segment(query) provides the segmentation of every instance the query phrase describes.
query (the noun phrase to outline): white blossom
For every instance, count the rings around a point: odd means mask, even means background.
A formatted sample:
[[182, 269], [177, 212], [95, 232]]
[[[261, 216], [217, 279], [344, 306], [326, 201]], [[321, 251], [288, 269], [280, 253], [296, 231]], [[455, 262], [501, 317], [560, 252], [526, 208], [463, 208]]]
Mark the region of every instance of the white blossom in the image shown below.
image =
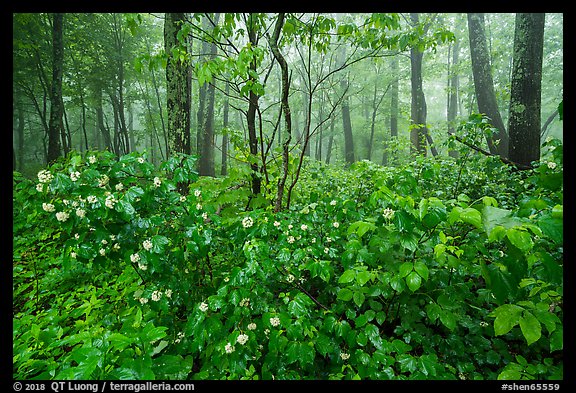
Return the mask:
[[99, 251], [99, 253], [101, 256], [105, 256], [106, 252], [107, 251], [103, 248], [102, 247]]
[[36, 190], [39, 192], [43, 192], [43, 187], [45, 186], [41, 183], [38, 183], [36, 186]]
[[48, 170], [41, 170], [37, 175], [40, 183], [48, 183], [52, 181], [54, 177]]
[[179, 199], [181, 203], [182, 202], [185, 202], [186, 200], [186, 196], [182, 195], [181, 195]]
[[55, 210], [55, 206], [53, 204], [47, 203], [43, 203], [42, 206], [43, 210], [47, 212], [54, 212]]
[[292, 229], [293, 227], [293, 225], [291, 224], [288, 225], [288, 230]]
[[309, 227], [305, 224], [302, 224], [301, 226], [301, 230], [306, 231], [308, 228]]
[[118, 191], [122, 191], [124, 189], [124, 185], [121, 183], [119, 183], [115, 185], [115, 189]]
[[96, 157], [93, 155], [92, 155], [88, 157], [88, 161], [91, 165], [92, 164], [96, 163]]
[[202, 213], [202, 217], [205, 221], [206, 220], [208, 219], [208, 215], [207, 212], [203, 212], [205, 213]]
[[198, 210], [201, 210], [202, 208], [202, 206], [199, 202], [196, 206], [197, 211]]
[[334, 206], [338, 203], [337, 202], [336, 200], [332, 200], [330, 203], [330, 205]]
[[71, 172], [69, 176], [70, 176], [70, 179], [74, 182], [78, 180], [80, 176], [80, 173], [77, 171], [73, 171], [75, 172]]
[[197, 189], [194, 191], [194, 195], [197, 197], [200, 197], [201, 195], [201, 190]]
[[159, 177], [154, 177], [153, 182], [155, 187], [159, 187], [161, 185], [161, 181]]
[[287, 240], [289, 244], [290, 243], [291, 244], [295, 242], [295, 240], [294, 236], [288, 236]]
[[205, 312], [208, 310], [208, 305], [204, 302], [202, 302], [199, 307], [200, 311]]
[[148, 299], [146, 298], [139, 298], [139, 300], [141, 304], [145, 304], [148, 303]]
[[288, 283], [292, 283], [295, 279], [294, 275], [290, 274], [286, 277], [288, 278], [286, 279]]
[[242, 221], [242, 224], [244, 228], [248, 228], [252, 226], [254, 222], [252, 218], [252, 217], [247, 216], [249, 217], [245, 217]]
[[274, 221], [273, 225], [276, 227], [279, 227], [281, 225], [279, 221]]
[[119, 250], [120, 248], [120, 247], [119, 243], [115, 243], [113, 246], [114, 251], [115, 250]]
[[249, 307], [250, 299], [248, 298], [244, 298], [239, 302], [239, 306], [242, 307]]
[[385, 208], [383, 212], [383, 217], [388, 220], [392, 218], [393, 218], [395, 211], [389, 208]]
[[327, 247], [324, 248], [324, 253], [327, 254], [329, 253], [329, 248]]
[[76, 214], [79, 218], [83, 218], [85, 215], [86, 211], [83, 209], [78, 208], [75, 212]]
[[153, 292], [152, 292], [151, 296], [151, 300], [154, 301], [158, 301], [160, 300], [162, 296], [162, 292], [157, 290]]
[[250, 323], [250, 325], [249, 323], [247, 327], [248, 329], [249, 330], [255, 330], [257, 327], [258, 326], [254, 323]]
[[145, 161], [144, 157], [138, 157], [137, 159], [138, 163], [143, 164]]
[[138, 262], [138, 266], [141, 270], [146, 271], [147, 269], [147, 265], [140, 262]]
[[77, 256], [76, 252], [71, 252], [70, 255], [71, 258], [76, 259]]
[[113, 209], [115, 205], [118, 201], [116, 199], [113, 195], [108, 195], [106, 198], [105, 202], [105, 206], [111, 209]]
[[279, 326], [280, 322], [280, 321], [279, 317], [274, 317], [270, 318], [270, 324], [275, 327]]
[[226, 354], [227, 353], [229, 354], [235, 351], [235, 347], [233, 346], [229, 343], [227, 343], [225, 347]]
[[340, 222], [335, 222], [332, 224], [334, 228], [338, 228], [340, 224], [338, 223]]
[[342, 352], [340, 355], [340, 356], [342, 360], [346, 360], [350, 358], [350, 354]]
[[164, 292], [167, 297], [170, 298], [171, 298], [173, 291], [170, 289], [166, 289], [168, 290], [164, 290], [166, 291]]
[[150, 239], [146, 239], [142, 244], [143, 248], [147, 251], [150, 251], [152, 248], [152, 243]]
[[57, 212], [56, 215], [57, 220], [63, 222], [64, 222], [69, 218], [69, 214], [66, 212]]
[[243, 345], [247, 342], [249, 338], [248, 335], [244, 334], [240, 334], [237, 338], [237, 342], [242, 345]]
[[79, 233], [75, 233], [74, 237], [77, 241], [80, 237]]
[[130, 257], [131, 262], [134, 263], [139, 262], [141, 259], [138, 253], [134, 253], [136, 254], [131, 254]]
[[107, 175], [103, 175], [99, 178], [99, 182], [98, 186], [101, 187], [103, 187], [107, 185], [109, 181], [109, 177]]
[[557, 165], [555, 162], [548, 162], [547, 165], [549, 169], [555, 169]]
[[92, 203], [92, 204], [97, 202], [97, 197], [93, 195], [91, 195], [87, 197], [87, 202]]

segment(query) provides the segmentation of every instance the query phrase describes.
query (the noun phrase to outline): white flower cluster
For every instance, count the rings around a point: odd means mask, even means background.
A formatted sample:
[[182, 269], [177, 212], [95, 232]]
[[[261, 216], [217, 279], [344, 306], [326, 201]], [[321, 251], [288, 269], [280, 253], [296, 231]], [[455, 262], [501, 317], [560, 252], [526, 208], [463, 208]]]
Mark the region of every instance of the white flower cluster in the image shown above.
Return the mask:
[[91, 165], [92, 164], [96, 163], [96, 157], [93, 155], [92, 155], [88, 157], [88, 161]]
[[91, 195], [87, 197], [87, 201], [88, 203], [92, 203], [92, 204], [97, 202], [97, 197], [93, 195]]
[[309, 227], [305, 224], [302, 224], [301, 226], [301, 230], [306, 231], [308, 228]]
[[340, 226], [339, 222], [335, 222], [332, 224], [334, 228], [338, 228]]
[[69, 219], [69, 214], [66, 212], [57, 212], [56, 215], [57, 220], [63, 222], [67, 221], [68, 217]]
[[143, 164], [145, 162], [145, 158], [143, 157], [138, 157], [137, 161], [139, 162], [137, 163]]
[[279, 326], [280, 322], [280, 321], [279, 317], [272, 317], [271, 319], [270, 317], [270, 321], [269, 319], [271, 325], [275, 327]]
[[395, 211], [389, 208], [385, 208], [383, 212], [383, 217], [387, 220], [389, 220], [393, 218]]
[[244, 334], [240, 334], [237, 338], [237, 342], [241, 345], [243, 345], [248, 341], [249, 337], [248, 335]]
[[197, 189], [194, 191], [194, 195], [197, 197], [200, 197], [201, 195], [201, 190]]
[[75, 182], [79, 179], [80, 175], [81, 174], [77, 171], [73, 171], [75, 172], [71, 172], [69, 176], [70, 176], [70, 179], [74, 182]]
[[180, 343], [181, 341], [185, 336], [186, 335], [182, 332], [180, 332], [177, 334], [177, 338], [173, 341], [176, 343]]
[[250, 303], [250, 299], [248, 298], [244, 298], [239, 302], [239, 306], [242, 307], [249, 307]]
[[104, 174], [99, 178], [99, 182], [98, 186], [100, 187], [104, 187], [108, 184], [109, 180], [109, 178], [108, 176]]
[[286, 279], [288, 283], [292, 283], [295, 279], [295, 276], [291, 274], [290, 273], [287, 277], [287, 279]]
[[341, 359], [344, 360], [348, 360], [350, 358], [350, 354], [342, 352], [340, 355]]
[[247, 327], [248, 329], [249, 330], [255, 330], [257, 327], [258, 326], [254, 323], [250, 323], [250, 325], [249, 323]]
[[147, 251], [150, 251], [152, 248], [152, 243], [150, 239], [146, 239], [142, 244], [143, 248]]
[[162, 292], [157, 290], [156, 290], [152, 292], [151, 296], [151, 300], [156, 302], [160, 300], [162, 296]]
[[115, 185], [115, 189], [118, 191], [122, 191], [124, 189], [124, 185], [121, 183], [119, 183]]
[[47, 212], [54, 212], [55, 210], [55, 206], [53, 204], [47, 203], [43, 203], [42, 206], [43, 210]]
[[154, 177], [153, 182], [155, 187], [159, 187], [161, 185], [161, 181], [159, 177]]
[[558, 165], [554, 162], [547, 162], [547, 167], [550, 169], [555, 169], [557, 166]]
[[225, 347], [226, 354], [227, 353], [229, 354], [235, 351], [235, 347], [233, 346], [229, 343], [227, 343]]
[[202, 302], [199, 307], [200, 311], [205, 312], [208, 310], [208, 305], [204, 302]]
[[48, 170], [41, 170], [37, 175], [40, 183], [48, 183], [52, 181], [54, 177]]
[[106, 207], [113, 209], [115, 205], [118, 201], [114, 196], [114, 195], [111, 194], [107, 196], [105, 202]]
[[274, 221], [273, 225], [278, 228], [281, 224], [279, 221]]
[[242, 224], [244, 228], [248, 228], [253, 226], [254, 222], [252, 218], [252, 217], [247, 216], [249, 217], [245, 217], [242, 221]]
[[330, 203], [331, 206], [335, 206], [337, 203], [337, 201], [336, 200], [332, 200]]
[[86, 211], [83, 209], [80, 208], [76, 209], [76, 215], [80, 218], [84, 218], [85, 216]]

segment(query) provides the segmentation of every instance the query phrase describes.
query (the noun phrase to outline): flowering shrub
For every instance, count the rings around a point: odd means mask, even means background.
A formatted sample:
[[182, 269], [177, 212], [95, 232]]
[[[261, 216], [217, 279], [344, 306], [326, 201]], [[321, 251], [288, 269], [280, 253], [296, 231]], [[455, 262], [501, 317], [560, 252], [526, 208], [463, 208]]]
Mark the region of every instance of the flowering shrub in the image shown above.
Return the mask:
[[[451, 195], [450, 163], [422, 158], [400, 168], [384, 168], [364, 160], [347, 169], [307, 162], [291, 210], [274, 213], [271, 205], [251, 203], [248, 174], [239, 171], [224, 179], [197, 179], [193, 157], [176, 156], [156, 168], [139, 152], [117, 157], [105, 152], [75, 153], [38, 173], [38, 183], [14, 173], [14, 379], [73, 379], [562, 379], [562, 158], [560, 141], [549, 141], [546, 147], [554, 147], [544, 162], [528, 175], [513, 172], [487, 158], [466, 163], [457, 195]], [[479, 185], [474, 178], [487, 166], [500, 175]]]

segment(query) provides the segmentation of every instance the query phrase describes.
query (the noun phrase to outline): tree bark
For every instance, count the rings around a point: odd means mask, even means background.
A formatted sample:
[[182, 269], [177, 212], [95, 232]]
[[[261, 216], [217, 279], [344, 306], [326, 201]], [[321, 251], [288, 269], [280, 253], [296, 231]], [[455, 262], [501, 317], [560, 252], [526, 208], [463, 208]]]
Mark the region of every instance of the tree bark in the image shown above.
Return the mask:
[[543, 44], [545, 13], [517, 13], [516, 18], [516, 23], [514, 41], [514, 55], [511, 88], [509, 127], [510, 138], [509, 151], [509, 159], [514, 162], [529, 166], [532, 162], [540, 159], [541, 96], [542, 65], [543, 55]]
[[60, 133], [63, 127], [63, 112], [62, 89], [63, 63], [63, 24], [64, 14], [56, 12], [53, 16], [52, 39], [52, 60], [53, 64], [52, 75], [51, 102], [51, 110], [49, 123], [48, 142], [48, 152], [47, 159], [49, 164], [53, 163], [60, 155]]
[[485, 35], [484, 18], [484, 14], [480, 13], [469, 13], [467, 17], [468, 21], [470, 48], [475, 91], [476, 98], [479, 112], [484, 114], [490, 118], [493, 126], [498, 129], [498, 133], [491, 138], [486, 137], [489, 149], [492, 154], [498, 154], [504, 157], [508, 157], [508, 136], [498, 107], [494, 90], [494, 85], [490, 65], [490, 59]]
[[[249, 93], [249, 104], [247, 112], [247, 123], [250, 153], [254, 161], [250, 164], [252, 172], [252, 191], [253, 195], [257, 195], [261, 193], [261, 181], [259, 173], [259, 167], [256, 161], [258, 154], [258, 141], [256, 131], [256, 112], [257, 112], [259, 96], [251, 89]], [[250, 14], [248, 18], [247, 29], [250, 44], [254, 47], [258, 45], [257, 32], [255, 24], [254, 15]], [[256, 74], [257, 67], [256, 59], [253, 59], [249, 65], [250, 73], [249, 80], [254, 83], [257, 79], [252, 75]]]
[[228, 150], [229, 138], [228, 134], [229, 118], [229, 99], [228, 95], [230, 89], [228, 80], [226, 81], [225, 92], [225, 98], [223, 109], [223, 132], [221, 154], [221, 175], [226, 176], [228, 172]]
[[181, 46], [178, 38], [178, 34], [186, 18], [184, 13], [167, 13], [165, 18], [164, 31], [164, 36], [165, 50], [168, 56], [166, 68], [167, 94], [167, 103], [169, 146], [167, 157], [177, 153], [191, 154], [190, 133], [190, 103], [191, 93], [188, 72], [189, 63], [188, 59], [183, 59], [176, 57], [172, 50], [178, 46], [186, 53], [187, 49], [186, 41]]

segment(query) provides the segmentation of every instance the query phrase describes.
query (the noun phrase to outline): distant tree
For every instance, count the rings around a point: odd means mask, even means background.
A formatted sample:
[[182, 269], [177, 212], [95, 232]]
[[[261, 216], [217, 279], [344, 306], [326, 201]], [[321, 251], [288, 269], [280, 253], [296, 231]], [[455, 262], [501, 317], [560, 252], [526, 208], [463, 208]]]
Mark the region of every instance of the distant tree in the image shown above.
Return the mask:
[[498, 107], [495, 92], [490, 63], [490, 56], [486, 40], [484, 20], [484, 14], [480, 13], [470, 13], [467, 15], [468, 21], [469, 37], [472, 67], [476, 97], [479, 112], [484, 114], [490, 118], [493, 125], [499, 132], [491, 138], [487, 136], [487, 141], [490, 152], [504, 157], [508, 157], [508, 135]]
[[541, 93], [543, 45], [545, 14], [541, 13], [517, 13], [516, 18], [514, 40], [513, 67], [511, 85], [509, 128], [510, 141], [509, 148], [509, 159], [514, 162], [525, 165], [529, 165], [540, 158], [541, 104]]
[[52, 27], [52, 79], [50, 100], [51, 102], [51, 108], [49, 124], [48, 140], [48, 155], [47, 157], [48, 163], [53, 163], [61, 154], [60, 150], [61, 146], [60, 144], [61, 132], [63, 129], [63, 114], [64, 110], [63, 106], [62, 93], [63, 61], [64, 57], [63, 34], [63, 26], [64, 14], [60, 13], [54, 13]]

